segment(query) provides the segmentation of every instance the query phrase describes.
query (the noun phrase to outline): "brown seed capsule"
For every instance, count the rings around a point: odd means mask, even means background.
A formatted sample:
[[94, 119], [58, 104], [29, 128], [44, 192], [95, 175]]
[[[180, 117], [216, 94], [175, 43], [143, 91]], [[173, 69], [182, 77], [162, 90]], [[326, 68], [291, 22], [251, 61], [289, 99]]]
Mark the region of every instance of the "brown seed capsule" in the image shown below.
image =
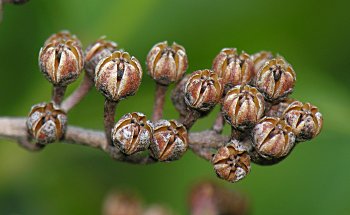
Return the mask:
[[277, 57], [265, 63], [265, 64], [259, 71], [256, 78], [256, 87], [264, 94], [265, 98], [269, 101], [279, 101], [283, 99], [288, 96], [288, 94], [292, 93], [296, 79], [296, 75], [292, 67], [281, 57]]
[[313, 138], [319, 134], [323, 124], [323, 118], [317, 107], [309, 103], [303, 103], [299, 101], [295, 101], [288, 106], [284, 111], [283, 115], [287, 123], [292, 127], [293, 131], [296, 136], [296, 141], [304, 141], [309, 140]]
[[159, 120], [152, 125], [153, 129], [153, 136], [152, 141], [150, 145], [150, 150], [153, 157], [160, 161], [170, 161], [179, 159], [186, 151], [188, 147], [188, 136], [186, 128], [181, 124], [174, 120], [166, 121], [168, 120]]
[[68, 40], [63, 42], [59, 41], [55, 41], [46, 45], [40, 50], [39, 57], [39, 65], [41, 70], [44, 75], [53, 85], [58, 86], [66, 86], [70, 83], [76, 80], [79, 76], [82, 70], [84, 64], [82, 51], [80, 46], [76, 42], [72, 40]]
[[103, 205], [102, 215], [141, 215], [143, 210], [142, 203], [141, 201], [135, 194], [128, 192], [112, 191], [105, 199]]
[[185, 95], [185, 101], [188, 106], [197, 110], [202, 111], [207, 111], [214, 107], [220, 100], [222, 96], [223, 90], [221, 80], [218, 75], [210, 70], [200, 70], [191, 74], [186, 84], [184, 89]]
[[295, 136], [292, 131], [292, 128], [283, 120], [279, 118], [275, 117], [264, 117], [255, 127], [252, 132], [253, 145], [256, 152], [266, 159], [271, 159], [280, 158], [286, 156], [290, 151], [293, 147], [295, 142]]
[[57, 106], [51, 102], [49, 103], [41, 103], [33, 106], [30, 112], [26, 123], [28, 131], [31, 137], [41, 144], [46, 144], [54, 142], [54, 141], [62, 139], [66, 130], [67, 118], [66, 113]]
[[259, 70], [264, 66], [266, 62], [272, 59], [273, 57], [272, 53], [267, 51], [261, 51], [256, 53], [252, 55], [251, 54], [251, 59], [253, 63], [254, 67], [254, 76], [256, 76]]
[[253, 73], [253, 64], [248, 53], [242, 52], [239, 56], [236, 48], [224, 48], [214, 59], [212, 68], [215, 73], [217, 73], [220, 78], [222, 78], [225, 88], [229, 88], [228, 89], [237, 85], [241, 85], [249, 83], [252, 77]]
[[224, 117], [228, 123], [237, 129], [243, 130], [247, 128], [253, 127], [260, 119], [263, 115], [264, 111], [264, 98], [262, 94], [255, 88], [248, 85], [243, 86], [239, 85], [226, 92], [227, 93], [223, 101], [222, 108], [222, 112]]
[[65, 30], [62, 31], [57, 33], [56, 33], [52, 35], [45, 41], [44, 46], [45, 46], [49, 44], [57, 42], [62, 43], [64, 43], [68, 41], [72, 41], [77, 44], [77, 46], [83, 47], [80, 41], [76, 36], [77, 35], [72, 35], [69, 31]]
[[140, 64], [138, 60], [134, 57], [130, 57], [129, 53], [121, 51], [116, 51], [108, 57], [101, 60], [96, 67], [95, 74], [95, 85], [98, 90], [108, 99], [116, 102], [127, 97], [135, 94], [139, 87], [141, 83], [142, 73], [142, 69]]
[[221, 147], [213, 157], [212, 162], [214, 166], [214, 169], [219, 178], [221, 178], [230, 182], [236, 182], [244, 178], [250, 171], [250, 158], [247, 152], [243, 148], [239, 146], [239, 142], [234, 140], [233, 140], [225, 146]]
[[114, 42], [105, 40], [105, 37], [102, 37], [89, 46], [87, 48], [85, 52], [85, 63], [84, 67], [87, 74], [93, 79], [94, 79], [95, 75], [95, 71], [96, 67], [100, 60], [109, 56], [117, 49], [117, 44]]
[[129, 113], [123, 116], [115, 125], [112, 131], [112, 137], [114, 145], [122, 152], [128, 155], [130, 155], [140, 151], [143, 151], [147, 149], [150, 143], [152, 132], [151, 127], [150, 127], [146, 117], [143, 113], [134, 112], [133, 113]]
[[168, 85], [171, 83], [179, 81], [183, 76], [187, 69], [188, 65], [188, 61], [185, 49], [180, 45], [179, 45], [174, 42], [171, 47], [167, 45], [169, 44], [165, 41], [157, 44], [151, 49], [147, 57], [147, 65], [150, 76], [158, 83], [162, 85]]

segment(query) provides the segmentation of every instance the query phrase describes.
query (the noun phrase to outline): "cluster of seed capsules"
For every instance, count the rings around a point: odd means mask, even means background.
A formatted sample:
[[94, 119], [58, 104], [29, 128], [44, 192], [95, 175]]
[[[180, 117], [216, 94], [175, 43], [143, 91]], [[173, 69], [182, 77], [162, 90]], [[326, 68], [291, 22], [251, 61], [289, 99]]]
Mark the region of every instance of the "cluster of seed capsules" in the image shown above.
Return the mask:
[[[203, 117], [212, 110], [216, 104], [221, 104], [221, 113], [225, 120], [232, 128], [231, 140], [215, 152], [211, 161], [218, 176], [230, 182], [235, 182], [245, 177], [250, 172], [250, 162], [266, 165], [276, 163], [284, 159], [291, 151], [297, 143], [309, 140], [318, 135], [322, 126], [322, 115], [315, 106], [292, 99], [287, 97], [292, 93], [296, 79], [296, 75], [290, 64], [282, 56], [273, 56], [270, 52], [262, 51], [251, 56], [243, 52], [239, 54], [235, 48], [225, 48], [214, 58], [212, 70], [207, 69], [196, 71], [183, 78], [189, 64], [184, 47], [175, 43], [170, 46], [167, 42], [162, 42], [155, 45], [149, 52], [146, 63], [149, 75], [155, 80], [158, 85], [165, 86], [178, 82], [183, 95], [179, 103], [183, 103], [190, 114], [196, 111]], [[65, 86], [77, 79], [82, 70], [85, 68], [86, 74], [108, 101], [117, 102], [135, 94], [140, 85], [142, 77], [142, 67], [138, 60], [127, 52], [118, 49], [116, 43], [101, 38], [87, 48], [83, 54], [80, 41], [68, 32], [61, 32], [51, 36], [45, 43], [39, 54], [39, 66], [46, 78], [55, 86]], [[152, 157], [159, 161], [170, 161], [179, 159], [185, 153], [189, 146], [188, 131], [192, 125], [188, 125], [180, 120], [159, 120], [152, 122], [143, 114], [138, 112], [133, 112], [125, 115], [117, 122], [111, 132], [111, 138], [112, 146], [117, 148], [120, 152], [128, 156], [142, 151], [149, 150]], [[66, 113], [60, 109], [59, 104], [53, 102], [36, 105], [32, 108], [27, 121], [27, 125], [30, 136], [41, 144], [51, 143], [64, 137], [67, 121]]]

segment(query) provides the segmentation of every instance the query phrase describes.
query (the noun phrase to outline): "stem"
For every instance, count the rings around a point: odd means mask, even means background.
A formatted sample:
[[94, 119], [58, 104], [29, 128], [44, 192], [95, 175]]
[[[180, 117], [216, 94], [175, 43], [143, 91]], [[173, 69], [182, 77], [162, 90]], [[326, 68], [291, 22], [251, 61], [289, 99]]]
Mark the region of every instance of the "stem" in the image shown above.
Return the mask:
[[[146, 153], [139, 153], [129, 156], [123, 154], [115, 147], [108, 145], [105, 132], [72, 126], [68, 126], [68, 127], [63, 140], [59, 141], [77, 145], [81, 145], [103, 150], [105, 152], [115, 160], [125, 162], [136, 164], [146, 164], [155, 163], [156, 161]], [[215, 131], [209, 130], [198, 132], [189, 132], [189, 146], [196, 155], [207, 160], [211, 161], [211, 154], [212, 150], [218, 149], [229, 141], [230, 137], [216, 133]], [[37, 151], [41, 149], [40, 146], [30, 143], [27, 138], [26, 118], [22, 117], [0, 117], [0, 139], [6, 139], [19, 142], [22, 147], [30, 151]], [[252, 162], [261, 165], [272, 165], [277, 163], [286, 158], [286, 156], [277, 160], [267, 160], [253, 155], [254, 151], [248, 151], [252, 157]]]
[[107, 140], [107, 145], [109, 145], [113, 146], [113, 144], [111, 136], [111, 132], [114, 126], [115, 122], [115, 113], [117, 102], [111, 101], [107, 99], [106, 98], [104, 105], [104, 123], [105, 133]]
[[218, 134], [222, 133], [225, 123], [224, 117], [223, 116], [221, 112], [219, 112], [215, 121], [212, 129], [218, 133], [220, 133]]
[[171, 95], [171, 99], [173, 104], [175, 108], [179, 113], [180, 117], [185, 117], [188, 112], [188, 109], [184, 99], [185, 96], [184, 91], [184, 87], [189, 77], [189, 75], [186, 75], [176, 86], [172, 91]]
[[180, 117], [179, 121], [185, 126], [187, 130], [190, 130], [191, 128], [198, 119], [202, 116], [201, 112], [198, 111], [193, 109], [189, 109], [187, 113], [188, 114], [183, 117]]
[[18, 138], [18, 142], [20, 146], [30, 151], [34, 151], [33, 152], [42, 150], [45, 146], [45, 145], [40, 144], [36, 143], [32, 143], [30, 142], [28, 137], [24, 137], [19, 139]]
[[64, 96], [67, 86], [53, 86], [52, 96], [52, 100], [55, 104], [59, 105], [61, 104], [64, 97]]
[[242, 141], [247, 135], [243, 132], [236, 129], [232, 127], [231, 128], [231, 139], [236, 139], [234, 140]]
[[165, 97], [168, 86], [161, 85], [157, 83], [156, 86], [155, 102], [154, 106], [153, 113], [152, 121], [154, 122], [160, 120], [163, 116], [163, 110], [165, 101]]
[[94, 84], [92, 80], [85, 74], [84, 78], [82, 82], [78, 88], [67, 98], [62, 102], [61, 108], [66, 112], [67, 112], [70, 110], [82, 100], [88, 93], [91, 89]]

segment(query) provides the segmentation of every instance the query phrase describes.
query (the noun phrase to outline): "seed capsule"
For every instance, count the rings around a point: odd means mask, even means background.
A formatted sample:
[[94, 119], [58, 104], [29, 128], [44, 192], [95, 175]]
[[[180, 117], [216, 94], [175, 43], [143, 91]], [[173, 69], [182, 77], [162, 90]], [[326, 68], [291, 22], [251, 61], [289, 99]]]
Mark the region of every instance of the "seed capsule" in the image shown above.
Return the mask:
[[288, 106], [285, 110], [283, 115], [287, 123], [292, 127], [293, 131], [296, 136], [297, 141], [304, 141], [309, 140], [315, 137], [319, 134], [323, 124], [323, 118], [317, 107], [309, 103], [304, 103], [297, 101], [295, 101]]
[[142, 73], [142, 69], [140, 64], [138, 60], [134, 57], [130, 57], [129, 53], [121, 51], [116, 51], [109, 56], [101, 60], [96, 67], [95, 74], [95, 85], [98, 90], [108, 99], [115, 102], [135, 94], [139, 87], [141, 83]]
[[238, 85], [227, 92], [227, 93], [223, 101], [222, 107], [222, 111], [223, 115], [228, 123], [237, 129], [243, 130], [247, 128], [253, 127], [260, 119], [263, 115], [264, 111], [264, 98], [262, 94], [255, 88], [248, 85], [242, 86]]
[[166, 121], [168, 120], [159, 120], [153, 124], [153, 136], [152, 141], [150, 145], [150, 150], [153, 157], [160, 161], [170, 161], [179, 159], [186, 151], [188, 147], [188, 136], [186, 128], [181, 124], [174, 120]]
[[187, 105], [197, 110], [202, 111], [207, 111], [214, 107], [220, 100], [222, 96], [223, 90], [222, 83], [221, 85], [221, 80], [218, 75], [210, 70], [200, 70], [193, 73], [189, 78], [185, 86], [184, 90], [185, 94], [185, 101]]
[[123, 116], [115, 125], [112, 131], [112, 137], [114, 145], [122, 152], [128, 155], [133, 154], [137, 152], [146, 150], [149, 146], [152, 133], [151, 127], [149, 125], [146, 117], [143, 113], [134, 112], [133, 113], [129, 113]]
[[31, 137], [41, 144], [46, 144], [54, 142], [63, 138], [64, 134], [66, 130], [67, 118], [66, 113], [57, 106], [51, 102], [49, 103], [44, 103], [38, 104], [33, 106], [30, 112], [26, 123], [28, 131]]
[[53, 85], [58, 86], [65, 86], [74, 81], [78, 78], [82, 70], [84, 64], [82, 51], [80, 45], [76, 42], [72, 40], [66, 40], [64, 41], [56, 40], [42, 47], [39, 54], [39, 66], [41, 70], [44, 75]]
[[102, 37], [89, 46], [87, 48], [85, 52], [85, 63], [84, 67], [87, 74], [93, 79], [95, 76], [95, 71], [96, 67], [100, 60], [109, 56], [117, 49], [117, 44], [114, 42], [105, 40], [105, 37]]
[[221, 147], [213, 157], [212, 162], [214, 166], [214, 169], [219, 178], [221, 178], [230, 182], [236, 182], [244, 178], [250, 171], [250, 158], [247, 152], [240, 147], [238, 141], [233, 140], [225, 146]]
[[259, 70], [264, 66], [266, 62], [272, 59], [273, 57], [272, 53], [267, 51], [261, 51], [256, 53], [252, 55], [251, 54], [251, 59], [253, 63], [254, 67], [254, 76], [256, 76]]
[[187, 69], [188, 65], [188, 61], [185, 49], [180, 45], [179, 45], [174, 42], [172, 46], [168, 46], [167, 40], [157, 44], [151, 49], [147, 57], [147, 65], [150, 76], [158, 83], [164, 85], [168, 85], [171, 83], [179, 81], [183, 76]]
[[276, 117], [264, 117], [255, 127], [252, 132], [253, 145], [256, 152], [266, 159], [271, 159], [280, 158], [286, 156], [290, 151], [293, 147], [295, 142], [295, 136], [292, 131], [292, 129], [285, 121], [280, 119]]
[[48, 45], [49, 44], [57, 42], [62, 43], [64, 43], [68, 41], [72, 41], [76, 43], [78, 47], [79, 46], [82, 47], [82, 45], [80, 41], [76, 36], [77, 35], [72, 35], [69, 31], [65, 30], [60, 32], [59, 32], [52, 35], [45, 41], [44, 46]]
[[249, 83], [251, 81], [253, 73], [253, 64], [248, 54], [243, 52], [239, 56], [236, 48], [224, 48], [214, 59], [212, 68], [214, 72], [218, 74], [218, 75], [223, 81], [223, 85], [225, 85], [225, 88], [231, 88], [237, 85], [241, 85]]
[[296, 75], [292, 67], [281, 57], [277, 57], [265, 63], [265, 64], [259, 71], [257, 75], [256, 82], [256, 87], [264, 94], [265, 98], [269, 101], [279, 101], [287, 97], [293, 90], [296, 79]]

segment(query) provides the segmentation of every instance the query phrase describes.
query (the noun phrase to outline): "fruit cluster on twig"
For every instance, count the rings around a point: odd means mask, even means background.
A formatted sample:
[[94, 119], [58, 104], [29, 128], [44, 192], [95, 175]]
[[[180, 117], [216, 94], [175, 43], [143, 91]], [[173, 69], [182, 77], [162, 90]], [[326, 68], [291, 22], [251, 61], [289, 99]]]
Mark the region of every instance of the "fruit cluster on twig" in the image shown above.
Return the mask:
[[[66, 30], [50, 36], [45, 42], [39, 53], [39, 66], [46, 79], [53, 84], [52, 102], [42, 103], [32, 107], [26, 123], [28, 134], [26, 139], [21, 138], [22, 145], [28, 146], [32, 141], [39, 150], [50, 143], [60, 140], [84, 140], [98, 133], [88, 132], [84, 138], [73, 132], [67, 132], [67, 114], [89, 91], [94, 86], [105, 97], [104, 114], [105, 140], [97, 145], [117, 160], [136, 160], [140, 163], [150, 163], [158, 161], [172, 161], [180, 159], [189, 147], [196, 154], [212, 162], [216, 174], [221, 178], [231, 182], [239, 181], [249, 173], [251, 162], [263, 165], [269, 165], [277, 163], [284, 159], [299, 142], [310, 140], [319, 134], [323, 123], [322, 115], [315, 106], [292, 99], [287, 97], [293, 92], [296, 79], [296, 75], [291, 65], [281, 56], [273, 56], [270, 52], [262, 51], [251, 56], [244, 52], [240, 53], [234, 48], [225, 48], [214, 58], [212, 69], [204, 69], [185, 75], [188, 65], [188, 61], [185, 48], [174, 42], [171, 46], [166, 42], [157, 43], [150, 51], [146, 61], [148, 73], [156, 82], [156, 95], [152, 119], [148, 120], [144, 114], [139, 112], [127, 113], [115, 123], [115, 112], [118, 103], [130, 96], [135, 95], [141, 83], [143, 71], [140, 62], [128, 53], [119, 49], [117, 44], [102, 37], [88, 47], [84, 54], [80, 40]], [[211, 130], [197, 133], [188, 132], [199, 118], [207, 116], [217, 103], [221, 105], [221, 110]], [[171, 99], [180, 116], [178, 120], [163, 120], [163, 107], [167, 88], [171, 83], [176, 83]], [[64, 99], [66, 87], [78, 78], [84, 68], [86, 73], [80, 86], [68, 97]], [[229, 138], [221, 135], [225, 122], [231, 126], [232, 132]], [[144, 151], [148, 151], [147, 156], [139, 160], [134, 157], [144, 155]]]

